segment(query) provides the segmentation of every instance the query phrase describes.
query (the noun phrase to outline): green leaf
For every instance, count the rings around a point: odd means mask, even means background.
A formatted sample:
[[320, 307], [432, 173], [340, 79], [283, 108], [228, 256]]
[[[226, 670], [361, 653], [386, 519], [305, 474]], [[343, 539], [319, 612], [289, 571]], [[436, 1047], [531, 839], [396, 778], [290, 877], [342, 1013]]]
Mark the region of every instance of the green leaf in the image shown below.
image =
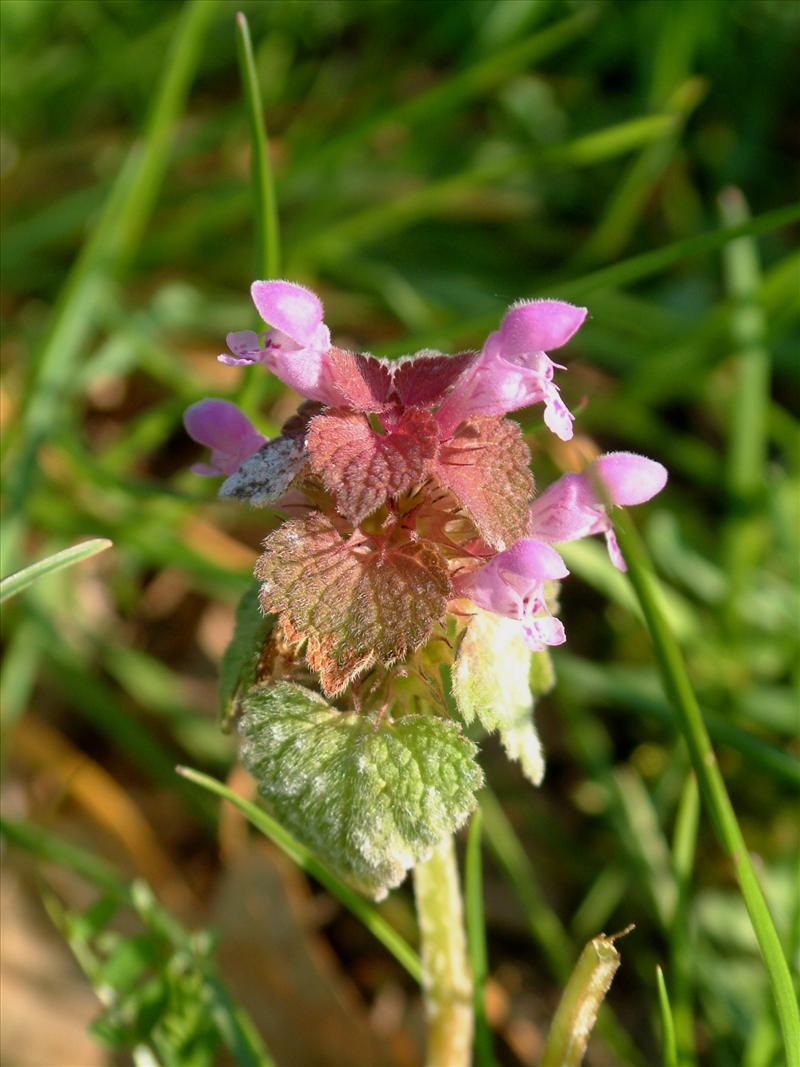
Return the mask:
[[113, 544], [110, 540], [103, 538], [95, 538], [63, 550], [30, 565], [0, 580], [0, 603], [17, 594], [41, 577], [82, 561], [108, 549]]
[[547, 648], [539, 652], [531, 653], [530, 662], [529, 683], [531, 691], [535, 697], [546, 694], [554, 688], [556, 679], [551, 654]]
[[255, 682], [259, 658], [274, 621], [263, 614], [259, 605], [259, 583], [253, 583], [243, 595], [236, 609], [234, 634], [221, 660], [219, 688], [219, 710], [221, 722], [226, 725], [239, 710], [239, 695], [246, 692]]
[[435, 845], [457, 829], [476, 805], [474, 792], [483, 782], [482, 772], [475, 761], [476, 745], [460, 735], [455, 725], [431, 716], [408, 716], [395, 721], [384, 719], [378, 724], [367, 716], [336, 711], [318, 694], [289, 682], [252, 689], [244, 701], [242, 760], [258, 782], [259, 790], [286, 827], [321, 858], [362, 892], [379, 899], [402, 881], [407, 870], [425, 858]]
[[468, 726], [477, 718], [488, 732], [498, 731], [503, 745], [510, 759], [519, 761], [523, 773], [535, 785], [541, 784], [545, 767], [541, 745], [533, 721], [533, 698], [529, 681], [532, 654], [525, 643], [521, 629], [515, 621], [487, 612], [478, 612], [471, 620], [461, 642], [454, 665], [452, 676], [453, 692], [459, 713]]

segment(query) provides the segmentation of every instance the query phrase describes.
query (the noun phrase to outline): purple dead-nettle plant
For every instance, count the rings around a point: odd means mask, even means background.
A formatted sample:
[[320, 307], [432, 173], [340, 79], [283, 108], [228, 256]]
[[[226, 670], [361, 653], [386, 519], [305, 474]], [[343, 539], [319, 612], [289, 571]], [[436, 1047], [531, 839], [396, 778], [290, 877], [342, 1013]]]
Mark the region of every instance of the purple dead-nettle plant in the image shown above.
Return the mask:
[[347, 881], [376, 899], [395, 886], [466, 820], [483, 779], [475, 745], [461, 730], [475, 720], [498, 734], [506, 750], [536, 785], [545, 767], [533, 720], [532, 677], [542, 677], [540, 658], [566, 640], [565, 626], [555, 615], [558, 584], [569, 572], [554, 544], [603, 533], [614, 565], [624, 569], [607, 507], [642, 503], [663, 489], [667, 473], [659, 463], [631, 453], [611, 453], [535, 494], [529, 450], [511, 411], [542, 404], [545, 425], [562, 440], [571, 439], [573, 419], [554, 382], [560, 366], [547, 354], [565, 346], [584, 321], [586, 309], [552, 299], [513, 304], [481, 350], [450, 356], [428, 350], [392, 363], [332, 346], [320, 299], [306, 288], [284, 281], [257, 281], [252, 287], [253, 301], [268, 330], [231, 333], [222, 363], [262, 365], [305, 399], [278, 437], [267, 441], [242, 413], [224, 400], [203, 400], [186, 411], [186, 429], [195, 440], [211, 448], [210, 460], [193, 468], [199, 474], [226, 476], [220, 495], [276, 510], [284, 521], [266, 537], [255, 571], [257, 583], [239, 606], [236, 634], [223, 664], [223, 689], [229, 715], [239, 717], [243, 760], [275, 814]]

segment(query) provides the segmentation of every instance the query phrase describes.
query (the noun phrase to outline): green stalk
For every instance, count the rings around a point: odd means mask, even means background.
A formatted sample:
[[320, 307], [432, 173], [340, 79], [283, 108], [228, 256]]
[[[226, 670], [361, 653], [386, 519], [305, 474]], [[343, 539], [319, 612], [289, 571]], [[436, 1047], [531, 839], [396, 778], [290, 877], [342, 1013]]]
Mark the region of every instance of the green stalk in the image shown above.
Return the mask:
[[665, 620], [660, 586], [647, 557], [646, 551], [627, 515], [620, 511], [615, 525], [620, 546], [628, 566], [629, 577], [639, 600], [651, 637], [665, 690], [675, 710], [679, 726], [687, 744], [704, 803], [719, 841], [732, 864], [759, 946], [772, 989], [780, 1021], [787, 1063], [800, 1064], [800, 1015], [788, 965], [770, 912], [751, 860], [712, 747], [708, 733], [679, 648]]
[[423, 980], [428, 1030], [427, 1035], [426, 1067], [469, 1067], [471, 1060], [473, 1028], [472, 982], [468, 963], [462, 904], [454, 842], [452, 836], [436, 847], [428, 859], [414, 868], [414, 886], [421, 937]]

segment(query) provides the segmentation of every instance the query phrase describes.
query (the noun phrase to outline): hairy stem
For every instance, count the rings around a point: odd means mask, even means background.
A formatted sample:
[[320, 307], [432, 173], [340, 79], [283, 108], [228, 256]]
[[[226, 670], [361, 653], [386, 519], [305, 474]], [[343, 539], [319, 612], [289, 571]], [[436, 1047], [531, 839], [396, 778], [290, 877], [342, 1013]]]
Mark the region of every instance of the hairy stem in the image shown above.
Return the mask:
[[426, 1067], [470, 1067], [473, 1031], [472, 984], [468, 962], [462, 903], [453, 838], [449, 838], [435, 848], [428, 860], [418, 865], [414, 871], [415, 892], [421, 937], [423, 979], [428, 1027]]

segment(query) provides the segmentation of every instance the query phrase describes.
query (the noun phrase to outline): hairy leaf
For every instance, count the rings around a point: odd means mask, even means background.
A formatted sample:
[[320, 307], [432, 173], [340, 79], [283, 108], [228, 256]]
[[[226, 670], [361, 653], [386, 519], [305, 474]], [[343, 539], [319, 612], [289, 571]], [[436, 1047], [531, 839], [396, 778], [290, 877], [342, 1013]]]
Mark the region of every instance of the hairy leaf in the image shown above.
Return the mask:
[[453, 495], [487, 543], [498, 549], [504, 549], [526, 535], [528, 524], [528, 508], [533, 494], [534, 482], [528, 466], [530, 457], [519, 426], [510, 420], [495, 416], [480, 416], [465, 420], [451, 441], [442, 446], [433, 467], [438, 479]]
[[280, 436], [266, 443], [240, 466], [238, 470], [223, 483], [219, 491], [221, 497], [241, 499], [255, 507], [265, 506], [274, 502], [285, 493], [291, 483], [304, 467], [307, 458], [304, 442], [310, 420], [322, 410], [322, 405], [306, 401], [284, 425]]
[[532, 653], [529, 680], [530, 688], [535, 697], [546, 694], [554, 688], [556, 680], [551, 654], [547, 648], [541, 651]]
[[451, 588], [446, 562], [435, 547], [423, 544], [379, 545], [367, 538], [344, 541], [328, 519], [317, 512], [305, 518], [288, 521], [265, 540], [263, 553], [256, 565], [256, 577], [262, 581], [261, 602], [264, 611], [278, 613], [298, 639], [308, 638], [307, 659], [319, 675], [324, 690], [331, 694], [338, 692], [354, 677], [377, 660], [387, 664], [400, 659], [426, 642], [434, 622], [444, 616]]
[[304, 444], [302, 439], [285, 438], [281, 436], [267, 442], [257, 452], [242, 463], [236, 472], [226, 479], [219, 491], [220, 497], [240, 499], [258, 508], [274, 502], [285, 493], [291, 483], [301, 470], [306, 460]]
[[476, 745], [460, 735], [454, 724], [431, 716], [407, 716], [395, 722], [384, 719], [378, 724], [366, 716], [336, 711], [314, 692], [286, 682], [249, 691], [241, 724], [243, 761], [257, 781], [259, 789], [286, 827], [324, 861], [361, 891], [378, 899], [402, 881], [407, 870], [423, 859], [434, 846], [457, 829], [475, 807], [474, 791], [482, 785], [483, 775], [475, 759]]
[[221, 721], [226, 725], [239, 709], [240, 697], [255, 682], [259, 659], [266, 640], [272, 627], [272, 620], [264, 616], [259, 607], [259, 585], [254, 582], [242, 596], [236, 610], [234, 633], [221, 661], [219, 685], [219, 709]]
[[503, 745], [510, 759], [519, 761], [523, 773], [535, 786], [540, 784], [544, 774], [544, 760], [540, 742], [533, 721], [533, 700], [529, 683], [530, 666], [532, 654], [525, 643], [520, 625], [515, 621], [481, 610], [470, 621], [459, 647], [452, 673], [452, 688], [459, 713], [467, 725], [477, 718], [488, 732], [498, 731]]
[[391, 365], [374, 357], [351, 352], [333, 347], [327, 351], [326, 362], [331, 382], [336, 390], [341, 396], [343, 405], [357, 411], [368, 412], [380, 412], [389, 404], [392, 387]]
[[393, 381], [395, 393], [403, 406], [425, 406], [439, 401], [469, 367], [477, 356], [475, 352], [464, 352], [451, 357], [436, 352], [422, 352], [412, 357], [405, 357], [393, 365]]
[[437, 426], [434, 417], [427, 412], [410, 410], [384, 435], [375, 432], [364, 415], [336, 409], [313, 419], [308, 433], [307, 444], [312, 469], [321, 476], [326, 489], [335, 497], [338, 511], [356, 525], [388, 500], [413, 487], [425, 478], [438, 446]]

